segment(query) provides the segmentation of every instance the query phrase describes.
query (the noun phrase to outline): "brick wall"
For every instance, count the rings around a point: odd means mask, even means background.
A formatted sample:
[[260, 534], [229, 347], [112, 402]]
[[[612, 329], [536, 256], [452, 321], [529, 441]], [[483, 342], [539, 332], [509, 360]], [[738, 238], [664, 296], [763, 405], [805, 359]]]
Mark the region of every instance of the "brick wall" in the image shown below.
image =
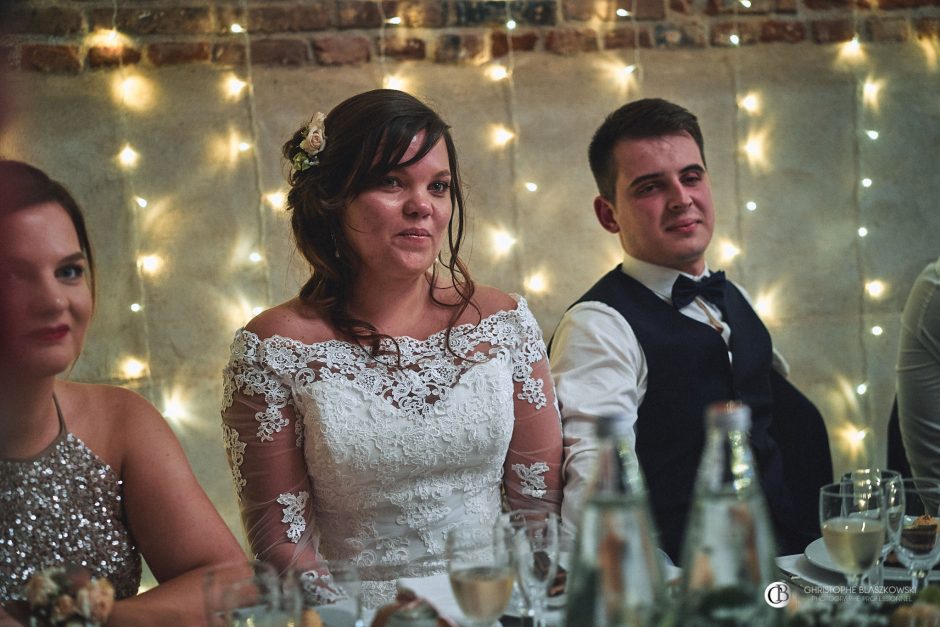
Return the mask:
[[[752, 46], [770, 43], [825, 44], [847, 41], [857, 34], [863, 42], [895, 43], [937, 37], [940, 32], [940, 0], [508, 0], [213, 0], [7, 0], [2, 16], [0, 64], [25, 71], [76, 73], [121, 65], [161, 66], [185, 63], [243, 64], [250, 57], [252, 63], [270, 65], [344, 65], [370, 63], [382, 58], [447, 63], [481, 63], [515, 51], [571, 55], [604, 49], [728, 47], [736, 34], [740, 45]], [[113, 40], [99, 34], [116, 26], [121, 38]], [[242, 25], [244, 32], [232, 32], [232, 24]], [[508, 19], [515, 21], [515, 29], [506, 28]]]

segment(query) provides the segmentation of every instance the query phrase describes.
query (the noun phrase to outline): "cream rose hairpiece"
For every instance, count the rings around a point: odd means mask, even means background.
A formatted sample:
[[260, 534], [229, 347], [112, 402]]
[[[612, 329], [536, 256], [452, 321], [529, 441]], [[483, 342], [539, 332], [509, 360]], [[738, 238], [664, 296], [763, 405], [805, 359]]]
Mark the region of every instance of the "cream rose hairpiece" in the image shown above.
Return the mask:
[[311, 119], [306, 128], [305, 135], [299, 145], [300, 151], [296, 153], [292, 159], [292, 165], [295, 172], [302, 172], [315, 165], [319, 164], [319, 154], [324, 148], [326, 143], [325, 126], [325, 114], [317, 112]]

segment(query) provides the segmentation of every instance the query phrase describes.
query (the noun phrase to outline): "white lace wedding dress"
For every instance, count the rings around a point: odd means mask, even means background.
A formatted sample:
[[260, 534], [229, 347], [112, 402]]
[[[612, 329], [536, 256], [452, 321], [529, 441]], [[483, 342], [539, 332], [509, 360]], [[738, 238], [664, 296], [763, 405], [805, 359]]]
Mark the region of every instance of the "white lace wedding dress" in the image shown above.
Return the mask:
[[364, 577], [377, 579], [363, 585], [367, 605], [374, 607], [393, 598], [395, 577], [442, 573], [445, 534], [457, 525], [490, 526], [502, 509], [501, 485], [511, 508], [559, 509], [561, 498], [562, 431], [541, 333], [523, 298], [518, 297], [517, 308], [487, 316], [479, 324], [454, 327], [448, 351], [443, 330], [426, 339], [396, 338], [400, 353], [400, 367], [393, 355], [374, 360], [360, 347], [338, 339], [309, 345], [281, 336], [262, 338], [244, 329], [236, 332], [231, 359], [224, 372], [223, 433], [247, 535], [256, 557], [284, 562], [284, 544], [294, 544], [291, 554], [357, 561]]

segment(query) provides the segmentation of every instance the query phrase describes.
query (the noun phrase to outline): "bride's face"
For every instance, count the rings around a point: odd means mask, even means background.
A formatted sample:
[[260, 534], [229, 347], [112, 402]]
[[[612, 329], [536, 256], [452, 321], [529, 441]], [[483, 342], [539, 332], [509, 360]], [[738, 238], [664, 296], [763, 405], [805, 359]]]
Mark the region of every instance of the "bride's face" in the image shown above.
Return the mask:
[[[434, 262], [440, 251], [452, 210], [450, 187], [451, 175], [446, 144], [441, 138], [423, 158], [407, 167], [392, 169], [375, 187], [364, 190], [350, 202], [345, 211], [344, 232], [346, 238], [362, 262], [362, 271], [372, 276], [387, 276], [406, 277], [423, 275]], [[422, 144], [423, 132], [414, 137], [402, 160], [406, 162], [416, 154]]]
[[50, 202], [12, 211], [0, 217], [0, 304], [0, 372], [18, 376], [53, 376], [66, 370], [79, 356], [93, 308], [92, 293], [86, 276], [88, 265], [80, 246], [75, 228], [65, 209], [57, 203]]

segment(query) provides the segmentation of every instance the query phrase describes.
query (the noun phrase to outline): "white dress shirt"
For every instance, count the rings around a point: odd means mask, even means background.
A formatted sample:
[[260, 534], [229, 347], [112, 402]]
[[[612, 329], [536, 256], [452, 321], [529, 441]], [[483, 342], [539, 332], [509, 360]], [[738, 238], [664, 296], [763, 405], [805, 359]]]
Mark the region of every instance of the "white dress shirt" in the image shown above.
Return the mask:
[[[596, 451], [595, 420], [598, 416], [622, 416], [634, 426], [647, 389], [648, 367], [644, 353], [629, 323], [614, 309], [600, 302], [590, 301], [576, 304], [563, 315], [551, 343], [551, 365], [562, 416], [566, 456], [563, 468], [565, 482], [562, 517], [566, 524], [576, 526], [594, 469]], [[697, 276], [641, 261], [626, 255], [620, 269], [670, 304], [673, 283], [680, 274], [698, 280], [711, 274], [709, 268]], [[722, 337], [729, 345], [732, 330], [716, 306], [699, 297], [680, 310], [683, 315], [721, 330]], [[786, 376], [788, 371], [786, 363], [775, 349], [772, 366]], [[749, 303], [749, 295], [739, 287]], [[635, 447], [635, 432], [630, 444]]]
[[897, 369], [897, 396], [900, 427], [907, 455], [914, 476], [940, 479], [940, 259], [926, 267], [916, 280], [907, 300], [902, 316], [901, 333]]

